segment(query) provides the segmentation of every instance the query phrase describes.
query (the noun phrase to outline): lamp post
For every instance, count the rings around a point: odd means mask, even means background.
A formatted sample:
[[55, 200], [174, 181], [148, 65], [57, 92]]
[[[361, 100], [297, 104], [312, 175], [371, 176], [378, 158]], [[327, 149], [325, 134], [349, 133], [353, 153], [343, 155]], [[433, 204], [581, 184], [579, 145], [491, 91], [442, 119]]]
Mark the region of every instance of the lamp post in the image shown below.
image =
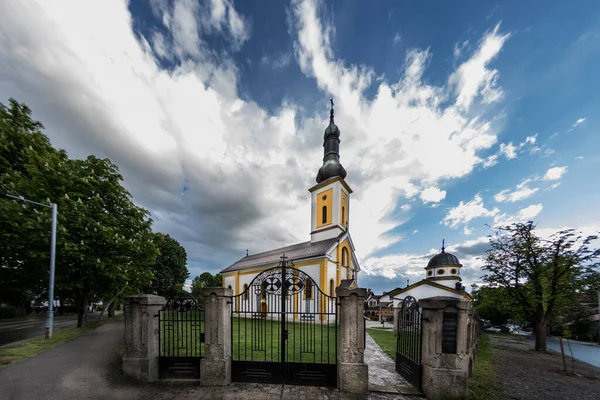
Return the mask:
[[33, 204], [39, 206], [51, 209], [51, 238], [50, 261], [49, 291], [48, 294], [48, 310], [45, 334], [45, 339], [50, 339], [52, 338], [54, 323], [54, 289], [55, 267], [56, 232], [57, 218], [57, 203], [52, 203], [49, 205], [29, 200], [21, 196], [14, 196], [6, 193], [0, 192], [0, 197], [2, 197], [17, 200]]

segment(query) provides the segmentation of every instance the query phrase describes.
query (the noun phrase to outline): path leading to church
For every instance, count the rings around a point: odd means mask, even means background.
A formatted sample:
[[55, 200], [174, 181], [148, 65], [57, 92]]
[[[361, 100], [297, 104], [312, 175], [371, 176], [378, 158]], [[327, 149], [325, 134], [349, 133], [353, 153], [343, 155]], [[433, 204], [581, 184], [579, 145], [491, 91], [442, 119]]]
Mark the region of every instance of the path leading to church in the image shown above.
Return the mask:
[[[390, 358], [377, 344], [371, 336], [367, 333], [366, 338], [365, 357], [365, 361], [368, 365], [369, 371], [369, 389], [371, 392], [390, 393], [415, 394], [419, 392], [412, 386], [400, 375], [395, 370], [395, 361]], [[373, 325], [371, 321], [367, 321], [367, 326]], [[374, 325], [379, 327], [382, 325], [377, 322]]]

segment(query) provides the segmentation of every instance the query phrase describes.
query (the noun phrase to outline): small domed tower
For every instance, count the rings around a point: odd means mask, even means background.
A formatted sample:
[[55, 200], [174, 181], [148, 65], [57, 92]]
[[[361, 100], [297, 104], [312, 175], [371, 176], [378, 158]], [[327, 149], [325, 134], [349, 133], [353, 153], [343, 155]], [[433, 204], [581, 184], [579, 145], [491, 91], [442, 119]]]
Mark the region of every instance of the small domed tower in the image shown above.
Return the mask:
[[431, 258], [426, 268], [426, 279], [432, 281], [450, 288], [460, 290], [460, 283], [462, 279], [460, 276], [460, 270], [462, 266], [457, 257], [452, 254], [445, 252], [444, 242], [440, 253]]

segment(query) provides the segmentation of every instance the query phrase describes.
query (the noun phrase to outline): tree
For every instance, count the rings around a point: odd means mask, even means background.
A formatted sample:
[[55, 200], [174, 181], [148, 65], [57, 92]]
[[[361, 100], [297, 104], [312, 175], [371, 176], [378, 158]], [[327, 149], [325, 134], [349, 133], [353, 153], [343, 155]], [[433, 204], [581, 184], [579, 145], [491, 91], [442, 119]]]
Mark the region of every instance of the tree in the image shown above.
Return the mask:
[[[21, 307], [30, 300], [43, 294], [47, 288], [50, 241], [50, 211], [37, 206], [15, 200], [0, 199], [0, 278], [0, 301]], [[66, 152], [54, 150], [48, 139], [42, 132], [43, 127], [41, 123], [31, 118], [31, 109], [11, 98], [7, 107], [0, 102], [0, 191], [14, 195], [19, 195], [32, 200], [49, 203], [48, 199], [52, 190], [52, 180], [47, 178], [54, 176], [67, 160]]]
[[200, 291], [202, 288], [213, 287], [222, 287], [222, 278], [220, 274], [215, 274], [214, 276], [209, 272], [205, 272], [200, 275], [195, 277], [192, 282], [191, 291], [192, 295], [197, 298], [202, 300], [202, 296], [200, 295]]
[[492, 287], [485, 286], [481, 287], [476, 287], [472, 292], [474, 309], [479, 317], [483, 319], [488, 320], [494, 325], [498, 325], [506, 323], [510, 319], [523, 319], [522, 312], [518, 303], [507, 293], [507, 289], [503, 287]]
[[576, 301], [577, 293], [588, 284], [588, 279], [596, 278], [600, 250], [590, 248], [591, 242], [597, 239], [596, 235], [586, 237], [578, 236], [573, 229], [563, 230], [551, 235], [549, 239], [542, 239], [535, 234], [535, 225], [530, 221], [526, 223], [516, 223], [498, 228], [496, 234], [490, 237], [491, 248], [487, 251], [483, 268], [487, 273], [482, 279], [490, 286], [504, 289], [507, 295], [511, 297], [522, 313], [535, 327], [535, 350], [545, 352], [548, 328], [560, 309]]
[[153, 275], [150, 288], [150, 292], [163, 296], [170, 296], [182, 291], [182, 287], [189, 275], [187, 267], [187, 255], [184, 247], [180, 245], [178, 241], [166, 234], [159, 233], [155, 233], [153, 240], [158, 249], [158, 254], [155, 262], [151, 267]]

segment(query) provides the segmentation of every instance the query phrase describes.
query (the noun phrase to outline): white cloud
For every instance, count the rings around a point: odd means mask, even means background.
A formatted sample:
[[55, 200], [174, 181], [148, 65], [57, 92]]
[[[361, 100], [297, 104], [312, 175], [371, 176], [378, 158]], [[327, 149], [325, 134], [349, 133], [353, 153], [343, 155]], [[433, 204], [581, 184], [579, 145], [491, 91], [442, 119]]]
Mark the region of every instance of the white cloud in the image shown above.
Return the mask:
[[549, 169], [548, 169], [546, 173], [543, 178], [545, 180], [557, 180], [561, 179], [564, 174], [566, 173], [567, 169], [567, 167], [553, 167]]
[[404, 204], [399, 208], [403, 211], [409, 211], [411, 209], [411, 205], [409, 204]]
[[413, 230], [412, 233], [413, 235], [419, 233], [419, 230], [417, 229]]
[[[234, 9], [233, 1], [204, 1], [178, 0], [171, 4], [152, 0], [152, 11], [162, 23], [160, 34], [153, 31], [148, 38], [138, 36], [125, 2], [83, 3], [79, 1], [0, 2], [0, 98], [15, 97], [31, 106], [35, 117], [43, 121], [54, 144], [67, 149], [74, 158], [94, 154], [117, 162], [135, 202], [151, 210], [156, 230], [169, 232], [187, 248], [190, 265], [225, 266], [248, 248], [255, 252], [308, 239], [309, 198], [307, 192], [322, 161], [321, 136], [327, 122], [320, 111], [313, 116], [300, 113], [302, 106], [285, 101], [272, 113], [237, 92], [239, 71], [231, 56], [250, 36], [248, 20]], [[444, 85], [432, 86], [422, 78], [431, 55], [428, 50], [411, 49], [407, 52], [405, 72], [395, 81], [380, 79], [369, 65], [348, 65], [336, 57], [331, 38], [335, 29], [318, 16], [322, 3], [293, 1], [291, 16], [295, 55], [302, 71], [323, 91], [323, 109], [330, 93], [336, 98], [336, 120], [342, 132], [341, 158], [349, 172], [347, 180], [354, 190], [352, 209], [353, 237], [362, 260], [375, 251], [400, 240], [387, 233], [403, 222], [391, 217], [399, 201], [415, 197], [441, 180], [465, 177], [482, 161], [480, 153], [491, 148], [497, 141], [493, 123], [485, 115], [485, 105], [499, 98], [498, 72], [487, 67], [500, 51], [508, 35], [499, 33], [498, 27], [487, 34]], [[207, 44], [209, 35], [218, 35], [231, 45], [219, 54]], [[156, 59], [173, 59], [176, 65], [169, 70], [163, 69]], [[468, 221], [476, 217], [466, 212], [449, 218]], [[373, 100], [364, 93], [377, 84]], [[182, 196], [181, 185], [186, 180], [190, 189]], [[486, 209], [482, 216], [499, 212]], [[442, 158], [451, 159], [452, 163], [439, 163]]]
[[430, 202], [436, 203], [442, 200], [446, 197], [446, 191], [440, 189], [436, 187], [428, 187], [423, 190], [420, 195], [421, 200], [425, 203]]
[[523, 223], [532, 220], [541, 212], [543, 208], [542, 204], [534, 204], [536, 205], [531, 205], [522, 209], [516, 214], [512, 215], [505, 213], [498, 215], [494, 218], [494, 223], [498, 226], [509, 225], [513, 223], [521, 222]]
[[466, 235], [471, 235], [473, 232], [473, 230], [469, 228], [465, 225], [463, 229], [463, 233]]
[[485, 159], [481, 160], [483, 167], [486, 168], [496, 165], [499, 161], [501, 156], [503, 156], [509, 160], [517, 158], [519, 152], [527, 146], [532, 146], [530, 152], [532, 155], [540, 150], [540, 147], [534, 146], [537, 140], [537, 132], [535, 135], [526, 137], [525, 141], [522, 142], [515, 146], [512, 142], [506, 143], [500, 143], [499, 149], [496, 153], [489, 156]]
[[533, 178], [528, 178], [522, 182], [517, 185], [515, 190], [506, 189], [501, 191], [494, 196], [494, 199], [498, 202], [514, 202], [522, 200], [527, 198], [536, 193], [540, 189], [536, 188], [531, 188], [527, 185], [536, 180]]
[[399, 43], [400, 43], [402, 39], [400, 34], [397, 32], [394, 37], [393, 40], [393, 46], [395, 46]]
[[283, 53], [272, 58], [266, 55], [261, 57], [260, 64], [264, 66], [269, 66], [274, 69], [279, 69], [284, 68], [290, 65], [292, 60], [292, 55], [289, 53]]
[[488, 64], [497, 57], [505, 42], [510, 36], [510, 34], [499, 34], [500, 23], [493, 30], [483, 38], [477, 51], [474, 56], [460, 66], [452, 75], [449, 80], [449, 83], [454, 86], [458, 96], [457, 101], [458, 106], [468, 110], [474, 100], [477, 96], [481, 96], [483, 102], [488, 104], [496, 101], [500, 99], [503, 92], [497, 85], [497, 81], [499, 73], [496, 69], [489, 69]]
[[568, 131], [569, 132], [573, 131], [574, 129], [582, 123], [585, 122], [586, 118], [579, 118], [571, 127]]
[[472, 200], [466, 203], [462, 201], [455, 207], [449, 210], [443, 221], [445, 225], [449, 225], [453, 228], [461, 224], [466, 224], [474, 219], [482, 217], [492, 217], [498, 214], [499, 210], [498, 208], [488, 209], [485, 208], [482, 197], [477, 193]]

